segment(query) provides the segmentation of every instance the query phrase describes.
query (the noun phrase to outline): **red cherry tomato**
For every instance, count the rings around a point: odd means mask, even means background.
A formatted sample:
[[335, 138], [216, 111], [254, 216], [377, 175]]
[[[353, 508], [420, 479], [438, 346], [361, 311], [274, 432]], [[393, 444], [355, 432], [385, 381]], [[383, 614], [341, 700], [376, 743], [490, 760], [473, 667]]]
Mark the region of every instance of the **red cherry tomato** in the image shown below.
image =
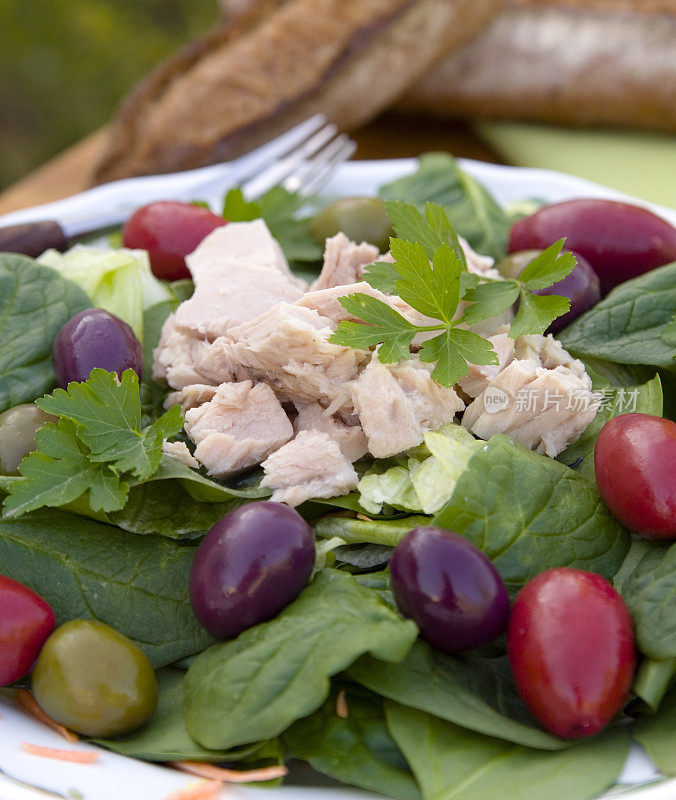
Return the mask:
[[519, 692], [533, 714], [547, 730], [563, 738], [577, 738], [594, 734], [606, 726], [623, 707], [631, 687], [636, 661], [631, 617], [621, 597], [605, 579], [598, 575], [570, 568], [556, 568], [537, 575], [518, 594], [513, 607], [507, 634], [508, 653]]
[[175, 201], [157, 201], [141, 207], [130, 218], [123, 227], [123, 242], [125, 247], [148, 250], [152, 271], [156, 277], [166, 280], [176, 280], [191, 277], [185, 263], [185, 256], [194, 251], [199, 243], [216, 228], [227, 224], [226, 220], [203, 207]]
[[543, 249], [562, 237], [566, 238], [565, 247], [578, 253], [588, 261], [600, 278], [602, 293], [605, 294], [616, 285], [676, 259], [676, 229], [670, 223], [646, 209], [629, 204], [601, 199], [576, 199], [545, 206], [534, 214], [518, 221], [512, 226], [508, 248], [509, 252], [534, 248]]
[[648, 414], [630, 413], [613, 418], [604, 425], [599, 434], [595, 447], [595, 464], [596, 480], [602, 499], [612, 513], [625, 525], [637, 534], [654, 539], [676, 539], [676, 422]]
[[0, 686], [15, 682], [29, 673], [44, 643], [51, 633], [55, 625], [54, 612], [45, 600], [26, 586], [8, 577], [0, 575]]

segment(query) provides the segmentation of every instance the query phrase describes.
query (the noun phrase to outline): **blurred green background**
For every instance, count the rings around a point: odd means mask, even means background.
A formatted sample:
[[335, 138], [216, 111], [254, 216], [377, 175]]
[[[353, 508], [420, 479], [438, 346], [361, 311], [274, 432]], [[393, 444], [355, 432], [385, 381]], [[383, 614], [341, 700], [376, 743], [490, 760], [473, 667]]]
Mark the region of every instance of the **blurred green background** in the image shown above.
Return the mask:
[[217, 0], [0, 0], [0, 190], [106, 122], [124, 94], [158, 62], [185, 42], [214, 25], [219, 13]]

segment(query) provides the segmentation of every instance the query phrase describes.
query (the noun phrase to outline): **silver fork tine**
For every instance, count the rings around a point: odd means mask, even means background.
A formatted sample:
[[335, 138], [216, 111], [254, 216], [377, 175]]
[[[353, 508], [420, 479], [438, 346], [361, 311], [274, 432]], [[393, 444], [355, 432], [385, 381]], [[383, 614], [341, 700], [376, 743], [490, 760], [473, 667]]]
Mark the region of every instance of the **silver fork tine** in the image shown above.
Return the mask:
[[284, 184], [286, 190], [298, 192], [303, 198], [314, 194], [336, 168], [340, 164], [349, 159], [357, 149], [357, 144], [346, 135], [342, 134], [329, 145], [314, 159], [308, 162], [305, 171], [298, 175], [290, 177]]
[[274, 186], [283, 182], [286, 177], [292, 175], [300, 168], [329, 142], [330, 142], [339, 130], [335, 124], [327, 124], [307, 140], [301, 144], [287, 155], [254, 177], [242, 188], [246, 197], [258, 197]]

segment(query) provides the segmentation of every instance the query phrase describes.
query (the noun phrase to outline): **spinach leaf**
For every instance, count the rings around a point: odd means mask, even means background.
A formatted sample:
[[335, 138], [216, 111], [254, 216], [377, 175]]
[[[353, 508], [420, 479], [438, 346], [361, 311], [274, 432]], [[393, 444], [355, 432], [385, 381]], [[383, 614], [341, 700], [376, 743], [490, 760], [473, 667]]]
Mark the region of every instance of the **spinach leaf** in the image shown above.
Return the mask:
[[663, 398], [661, 382], [659, 376], [655, 375], [651, 381], [639, 386], [622, 386], [614, 388], [606, 387], [598, 390], [595, 384], [594, 389], [599, 392], [600, 407], [595, 417], [577, 441], [573, 443], [557, 456], [557, 460], [564, 464], [573, 464], [581, 458], [582, 462], [576, 469], [576, 473], [595, 484], [595, 472], [594, 451], [596, 440], [601, 429], [610, 419], [625, 413], [637, 412], [662, 416]]
[[513, 797], [522, 800], [590, 800], [615, 783], [629, 752], [630, 742], [626, 731], [613, 728], [582, 744], [558, 751], [535, 750], [472, 732], [430, 715], [389, 701], [385, 704], [388, 727], [408, 761], [420, 785], [424, 800], [492, 800], [499, 797]]
[[453, 228], [464, 237], [475, 250], [498, 259], [505, 255], [507, 241], [512, 220], [476, 180], [459, 168], [455, 159], [444, 153], [427, 153], [420, 158], [418, 168], [415, 172], [380, 187], [379, 196], [386, 200], [399, 200], [421, 206], [429, 202], [441, 205], [446, 213]]
[[622, 364], [643, 364], [674, 368], [675, 348], [659, 336], [676, 310], [676, 262], [654, 270], [620, 285], [610, 292], [608, 296], [562, 331], [558, 337], [566, 349], [579, 356], [590, 356]]
[[415, 640], [417, 631], [415, 624], [402, 619], [374, 592], [361, 586], [347, 573], [326, 569], [319, 573], [299, 597], [271, 621], [246, 630], [234, 640], [215, 645], [198, 657], [187, 673], [185, 689], [187, 727], [191, 736], [206, 748], [227, 748], [280, 735], [292, 722], [314, 712], [329, 694], [329, 677], [341, 671], [366, 652], [372, 652], [383, 660], [394, 661], [403, 658]]
[[645, 657], [640, 662], [633, 681], [632, 691], [639, 699], [639, 706], [641, 701], [653, 712], [657, 711], [676, 674], [676, 657], [661, 660], [657, 660]]
[[370, 544], [344, 544], [336, 547], [333, 551], [335, 558], [340, 562], [362, 570], [370, 570], [378, 567], [383, 568], [388, 562], [395, 548], [384, 545]]
[[133, 535], [114, 527], [58, 510], [39, 510], [17, 520], [0, 522], [0, 572], [24, 583], [45, 598], [53, 608], [59, 624], [73, 618], [97, 619], [124, 633], [141, 647], [155, 667], [163, 666], [203, 650], [214, 641], [194, 618], [188, 594], [189, 573], [196, 547], [177, 543], [161, 537]]
[[636, 722], [633, 727], [632, 732], [634, 737], [645, 749], [651, 759], [662, 773], [669, 776], [676, 776], [676, 686], [674, 686], [661, 705], [659, 714], [646, 716]]
[[233, 762], [248, 758], [256, 754], [265, 743], [256, 743], [232, 750], [207, 750], [193, 741], [186, 730], [183, 714], [183, 682], [185, 674], [183, 670], [168, 667], [158, 671], [157, 675], [159, 696], [157, 709], [149, 721], [140, 729], [129, 735], [114, 739], [93, 739], [97, 743], [120, 754], [144, 759], [148, 761], [166, 761], [197, 760], [207, 762]]
[[52, 346], [58, 331], [73, 315], [92, 306], [88, 297], [76, 284], [62, 277], [51, 268], [38, 265], [32, 258], [4, 252], [0, 257], [0, 412], [21, 403], [30, 402], [52, 389], [56, 383], [52, 362]]
[[411, 516], [393, 520], [371, 520], [355, 518], [332, 516], [327, 516], [316, 522], [315, 531], [318, 536], [325, 538], [339, 537], [349, 544], [369, 543], [391, 547], [395, 547], [409, 531], [420, 525], [425, 525], [429, 523], [429, 518], [422, 516]]
[[386, 664], [366, 654], [350, 667], [347, 673], [349, 677], [377, 693], [397, 702], [429, 713], [474, 731], [531, 747], [545, 749], [561, 749], [569, 744], [545, 732], [532, 717], [519, 697], [506, 656], [497, 658], [479, 658], [473, 655], [451, 656], [435, 650], [419, 639], [402, 662], [395, 664]]
[[602, 503], [595, 486], [559, 462], [534, 453], [504, 435], [496, 435], [472, 457], [458, 480], [452, 497], [431, 523], [446, 528], [466, 537], [492, 560], [512, 594], [538, 573], [553, 567], [568, 566], [598, 573], [609, 579], [617, 572], [629, 548], [630, 536]]
[[669, 545], [658, 542], [650, 542], [630, 574], [624, 578], [620, 590], [634, 621], [637, 646], [644, 653], [654, 659], [659, 660], [676, 657], [676, 544]]
[[[417, 800], [421, 795], [406, 761], [387, 728], [381, 699], [358, 688], [337, 684], [324, 705], [313, 714], [294, 723], [284, 736], [285, 743], [295, 757], [309, 762], [315, 770], [347, 784], [382, 793], [390, 797], [405, 800]], [[336, 700], [339, 691], [344, 691], [348, 717], [342, 718], [336, 714]]]

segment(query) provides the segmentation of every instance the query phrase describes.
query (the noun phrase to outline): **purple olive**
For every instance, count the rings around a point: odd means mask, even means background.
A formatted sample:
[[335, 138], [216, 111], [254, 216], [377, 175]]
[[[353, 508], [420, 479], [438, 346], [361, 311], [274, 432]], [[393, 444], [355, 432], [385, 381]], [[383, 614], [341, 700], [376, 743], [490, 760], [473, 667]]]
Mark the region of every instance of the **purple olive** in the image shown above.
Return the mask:
[[246, 504], [227, 514], [209, 531], [196, 552], [190, 575], [190, 598], [196, 618], [213, 635], [220, 638], [232, 638], [247, 628], [272, 618], [301, 592], [311, 575], [315, 560], [315, 541], [312, 529], [295, 510], [283, 504], [264, 501]]
[[534, 248], [543, 249], [565, 236], [567, 248], [585, 257], [600, 279], [603, 295], [618, 284], [642, 274], [652, 269], [676, 260], [676, 228], [664, 219], [639, 206], [602, 199], [577, 199], [545, 206], [534, 214], [518, 221], [512, 226], [508, 248], [509, 252]]
[[492, 563], [479, 549], [459, 535], [437, 527], [421, 526], [410, 531], [396, 548], [390, 560], [391, 580], [394, 596], [401, 613], [417, 622], [421, 636], [434, 646], [449, 653], [461, 652], [485, 645], [501, 634], [507, 626], [510, 611], [508, 595], [504, 583]]
[[100, 308], [92, 308], [81, 312], [70, 319], [59, 331], [53, 344], [53, 363], [58, 383], [64, 388], [72, 381], [81, 382], [88, 379], [93, 368], [100, 368], [117, 373], [119, 378], [126, 369], [132, 369], [141, 380], [143, 365], [142, 347], [129, 325], [119, 318]]

